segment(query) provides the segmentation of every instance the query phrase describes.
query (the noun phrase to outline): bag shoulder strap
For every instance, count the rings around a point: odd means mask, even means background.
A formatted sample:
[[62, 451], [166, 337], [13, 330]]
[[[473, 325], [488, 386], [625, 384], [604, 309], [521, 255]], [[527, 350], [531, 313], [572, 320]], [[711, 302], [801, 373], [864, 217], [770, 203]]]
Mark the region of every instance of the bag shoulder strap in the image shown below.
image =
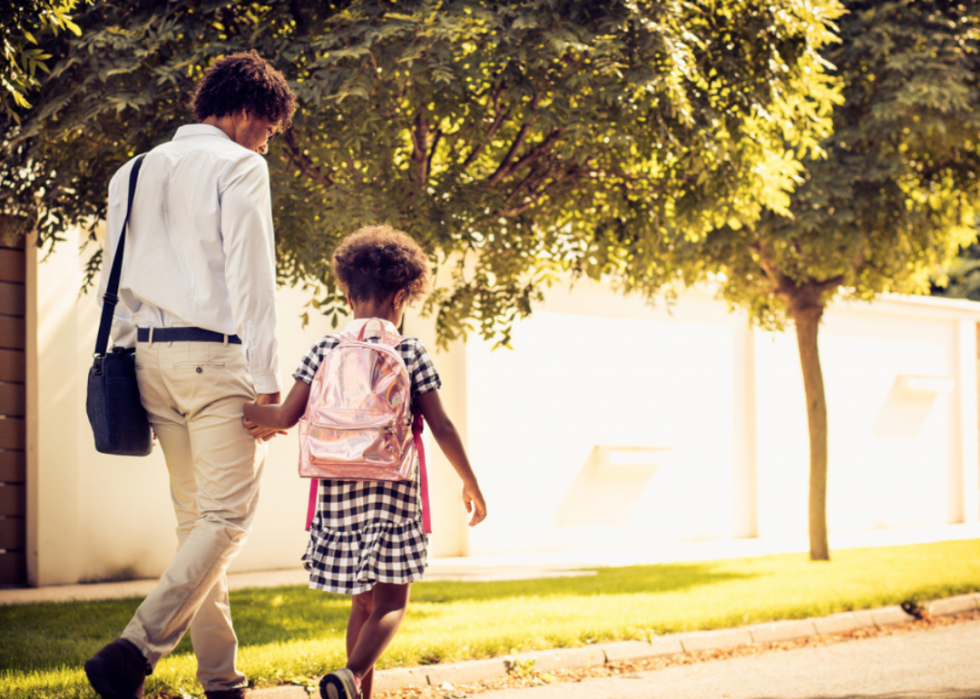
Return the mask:
[[124, 252], [125, 236], [138, 178], [139, 173], [145, 154], [142, 154], [136, 158], [130, 173], [126, 212], [108, 280], [106, 291], [103, 297], [103, 306], [95, 349], [95, 355], [104, 356], [106, 352], [115, 307], [118, 301], [117, 293], [121, 274], [121, 266]]
[[362, 343], [370, 339], [378, 340], [378, 342], [373, 344], [395, 348], [409, 338], [395, 333], [386, 332], [380, 336], [373, 335], [365, 340], [364, 336], [363, 328], [359, 333], [351, 333], [344, 331], [334, 333], [328, 336], [337, 339], [338, 343]]
[[380, 337], [372, 337], [371, 340], [377, 339], [377, 342], [373, 342], [363, 337], [363, 330], [358, 334], [349, 333], [345, 331], [330, 335], [337, 339], [338, 343], [331, 351], [338, 349], [346, 349], [352, 346], [357, 348], [366, 347], [380, 353], [388, 354], [396, 359], [408, 370], [404, 363], [404, 359], [397, 350], [398, 346], [408, 338], [387, 332]]

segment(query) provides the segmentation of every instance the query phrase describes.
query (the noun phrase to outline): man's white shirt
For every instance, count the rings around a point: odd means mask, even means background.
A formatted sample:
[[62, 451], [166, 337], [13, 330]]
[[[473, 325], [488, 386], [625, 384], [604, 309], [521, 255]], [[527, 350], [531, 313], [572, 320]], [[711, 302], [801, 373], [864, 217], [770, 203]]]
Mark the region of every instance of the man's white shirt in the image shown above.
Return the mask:
[[[172, 140], [151, 150], [144, 158], [129, 220], [112, 334], [115, 346], [132, 347], [136, 341], [136, 327], [197, 327], [241, 338], [246, 361], [257, 393], [273, 393], [280, 390], [276, 336], [275, 275], [275, 249], [268, 168], [263, 157], [235, 143], [219, 128], [196, 123], [180, 127]], [[106, 240], [98, 298], [101, 305], [126, 208], [132, 159], [113, 176], [109, 188]]]

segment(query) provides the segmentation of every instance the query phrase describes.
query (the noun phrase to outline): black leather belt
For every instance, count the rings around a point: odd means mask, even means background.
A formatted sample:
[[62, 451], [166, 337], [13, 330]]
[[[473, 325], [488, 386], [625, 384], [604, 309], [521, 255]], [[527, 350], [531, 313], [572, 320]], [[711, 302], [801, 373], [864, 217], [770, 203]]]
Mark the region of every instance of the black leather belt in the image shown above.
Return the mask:
[[137, 342], [149, 342], [151, 337], [151, 329], [153, 342], [213, 342], [224, 343], [227, 337], [227, 342], [233, 344], [241, 344], [241, 339], [236, 335], [226, 335], [217, 332], [195, 327], [149, 328], [139, 327], [137, 331]]

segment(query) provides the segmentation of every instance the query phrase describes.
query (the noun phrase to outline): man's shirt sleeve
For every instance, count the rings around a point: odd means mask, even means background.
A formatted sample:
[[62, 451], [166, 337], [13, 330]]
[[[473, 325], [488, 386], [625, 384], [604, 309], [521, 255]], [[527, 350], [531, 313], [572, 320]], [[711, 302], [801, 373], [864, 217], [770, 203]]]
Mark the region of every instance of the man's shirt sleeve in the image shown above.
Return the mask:
[[246, 363], [250, 371], [255, 389], [258, 393], [274, 393], [281, 390], [278, 364], [276, 332], [275, 249], [268, 168], [263, 158], [256, 153], [231, 164], [219, 180], [221, 203], [221, 228], [226, 280], [237, 334], [242, 339]]

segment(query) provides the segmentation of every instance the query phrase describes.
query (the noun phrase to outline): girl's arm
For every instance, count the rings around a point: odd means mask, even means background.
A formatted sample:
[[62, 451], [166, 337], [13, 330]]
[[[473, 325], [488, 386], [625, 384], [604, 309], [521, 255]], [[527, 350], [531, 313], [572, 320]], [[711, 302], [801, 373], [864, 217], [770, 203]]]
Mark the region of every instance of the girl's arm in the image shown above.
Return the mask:
[[463, 501], [467, 511], [470, 515], [469, 525], [474, 526], [486, 518], [486, 507], [483, 496], [455, 426], [444, 410], [437, 390], [432, 390], [417, 396], [416, 401], [437, 443], [463, 482]]
[[260, 405], [254, 402], [245, 403], [243, 409], [247, 427], [252, 433], [254, 424], [257, 429], [265, 428], [279, 430], [289, 429], [296, 424], [305, 411], [311, 386], [300, 380], [296, 380], [284, 402], [280, 404], [270, 404]]

